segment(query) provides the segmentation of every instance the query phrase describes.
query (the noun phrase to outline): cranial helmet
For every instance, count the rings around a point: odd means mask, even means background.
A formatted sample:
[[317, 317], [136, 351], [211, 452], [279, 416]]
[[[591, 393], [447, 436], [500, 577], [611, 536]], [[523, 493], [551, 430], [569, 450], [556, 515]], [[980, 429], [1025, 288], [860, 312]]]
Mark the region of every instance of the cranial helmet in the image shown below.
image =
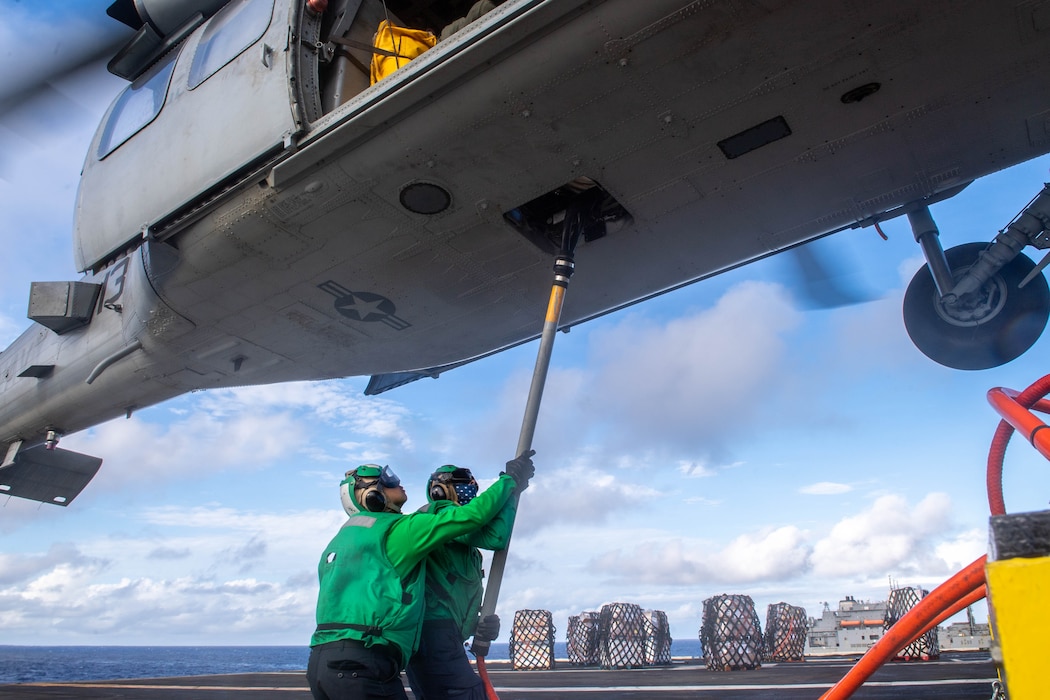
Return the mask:
[[462, 505], [469, 503], [478, 494], [478, 485], [469, 469], [457, 467], [453, 465], [443, 465], [433, 472], [428, 483], [427, 493], [428, 501], [432, 502], [446, 500]]
[[387, 499], [383, 489], [400, 486], [400, 480], [388, 467], [371, 464], [365, 464], [347, 472], [340, 484], [340, 495], [343, 507], [349, 516], [362, 512], [381, 512], [387, 509]]

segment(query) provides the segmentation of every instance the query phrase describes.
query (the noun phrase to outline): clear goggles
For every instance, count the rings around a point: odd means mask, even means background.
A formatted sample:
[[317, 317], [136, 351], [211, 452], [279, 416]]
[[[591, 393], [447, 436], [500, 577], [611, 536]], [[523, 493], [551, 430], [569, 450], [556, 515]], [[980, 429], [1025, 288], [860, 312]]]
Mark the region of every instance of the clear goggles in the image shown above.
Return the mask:
[[376, 465], [363, 465], [357, 468], [356, 473], [357, 479], [377, 479], [380, 485], [386, 488], [392, 488], [400, 486], [401, 482], [399, 478], [388, 466], [380, 467]]

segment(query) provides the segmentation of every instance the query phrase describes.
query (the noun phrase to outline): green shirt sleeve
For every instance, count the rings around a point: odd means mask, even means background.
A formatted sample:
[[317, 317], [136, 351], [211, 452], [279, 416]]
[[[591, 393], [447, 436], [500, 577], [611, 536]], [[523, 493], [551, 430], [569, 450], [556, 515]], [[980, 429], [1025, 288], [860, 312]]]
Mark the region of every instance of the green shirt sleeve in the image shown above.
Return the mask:
[[517, 510], [518, 499], [512, 496], [506, 502], [499, 512], [487, 523], [480, 529], [457, 538], [457, 541], [479, 548], [493, 551], [505, 549], [509, 543]]
[[453, 508], [445, 508], [435, 513], [418, 512], [403, 516], [391, 527], [386, 542], [387, 556], [399, 575], [405, 576], [434, 549], [452, 540], [482, 528], [501, 513], [507, 501], [511, 499], [515, 483], [511, 476], [503, 474], [495, 483], [464, 506]]

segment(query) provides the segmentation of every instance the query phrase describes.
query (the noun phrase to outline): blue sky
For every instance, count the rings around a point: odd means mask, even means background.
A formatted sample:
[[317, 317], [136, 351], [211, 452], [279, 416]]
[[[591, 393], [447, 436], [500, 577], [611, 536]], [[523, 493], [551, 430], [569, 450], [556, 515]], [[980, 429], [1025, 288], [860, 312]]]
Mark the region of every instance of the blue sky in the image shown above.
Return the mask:
[[[877, 301], [831, 310], [807, 310], [794, 299], [782, 259], [759, 262], [558, 335], [535, 441], [537, 476], [524, 496], [498, 608], [505, 621], [524, 608], [551, 609], [562, 640], [568, 616], [618, 600], [667, 611], [674, 638], [696, 638], [703, 599], [721, 593], [750, 593], [763, 620], [768, 603], [787, 601], [819, 616], [823, 601], [885, 598], [890, 582], [933, 587], [986, 550], [985, 458], [998, 418], [984, 396], [994, 386], [1023, 389], [1046, 373], [1047, 338], [1018, 360], [994, 371], [958, 372], [935, 365], [910, 345], [899, 312], [904, 287], [923, 261], [905, 220], [885, 223], [886, 242], [870, 229], [842, 233], [823, 245], [855, 271], [854, 283], [879, 294]], [[60, 508], [13, 499], [0, 503], [0, 628], [8, 644], [306, 644], [313, 627], [316, 557], [343, 520], [336, 487], [344, 471], [365, 461], [391, 465], [410, 491], [409, 509], [421, 505], [426, 475], [443, 462], [469, 467], [487, 483], [513, 455], [536, 351], [533, 343], [378, 397], [364, 397], [365, 378], [195, 393], [63, 439], [63, 446], [106, 458], [99, 475], [70, 508]], [[95, 70], [55, 82], [61, 117], [41, 116], [34, 105], [0, 120], [0, 143], [6, 152], [0, 183], [0, 238], [5, 252], [0, 300], [0, 348], [23, 331], [30, 280], [75, 279], [69, 234], [78, 173], [95, 125], [122, 82]], [[946, 246], [991, 239], [1050, 178], [1050, 158], [1041, 158], [979, 181], [955, 198], [932, 207]], [[1022, 443], [1008, 451], [1004, 493], [1010, 511], [1044, 509], [1050, 481], [1044, 460]], [[4, 2], [0, 28], [3, 56], [23, 55], [38, 37], [22, 3]], [[538, 329], [547, 299], [536, 299]]]

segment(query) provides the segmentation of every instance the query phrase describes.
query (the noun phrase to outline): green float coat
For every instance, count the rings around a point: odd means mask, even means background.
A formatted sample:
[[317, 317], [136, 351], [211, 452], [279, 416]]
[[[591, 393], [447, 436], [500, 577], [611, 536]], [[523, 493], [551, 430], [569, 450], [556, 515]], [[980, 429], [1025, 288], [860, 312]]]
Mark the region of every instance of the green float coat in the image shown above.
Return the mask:
[[[426, 567], [426, 603], [425, 620], [451, 619], [458, 625], [464, 640], [473, 635], [478, 621], [478, 615], [483, 595], [482, 555], [477, 549], [498, 550], [506, 548], [511, 536], [517, 501], [510, 498], [497, 515], [481, 529], [463, 536], [432, 552], [428, 557]], [[434, 512], [469, 507], [475, 499], [463, 507], [450, 501], [436, 501], [421, 508], [420, 512]]]

